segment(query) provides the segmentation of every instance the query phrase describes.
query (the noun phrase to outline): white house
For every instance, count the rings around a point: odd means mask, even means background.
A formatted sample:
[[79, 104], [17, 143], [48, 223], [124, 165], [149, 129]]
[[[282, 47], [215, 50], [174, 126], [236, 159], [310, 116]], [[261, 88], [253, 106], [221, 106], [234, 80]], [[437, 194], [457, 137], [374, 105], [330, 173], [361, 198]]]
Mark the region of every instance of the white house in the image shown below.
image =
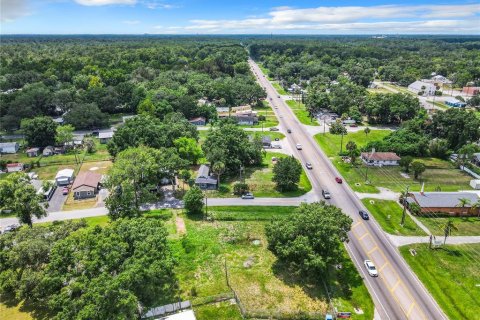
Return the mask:
[[6, 168], [7, 172], [11, 173], [12, 172], [19, 172], [24, 170], [24, 164], [22, 163], [10, 163], [6, 165]]
[[417, 94], [425, 96], [429, 96], [434, 95], [436, 90], [436, 86], [434, 84], [422, 81], [416, 81], [414, 82], [408, 86], [408, 90], [409, 90]]
[[399, 165], [400, 158], [396, 153], [392, 152], [378, 152], [372, 151], [374, 152], [367, 152], [361, 153], [361, 158], [366, 165], [375, 166], [394, 166]]
[[68, 185], [73, 182], [74, 178], [74, 170], [72, 169], [62, 169], [56, 174], [55, 179], [57, 186], [64, 186]]
[[4, 153], [13, 154], [18, 152], [19, 148], [19, 144], [16, 142], [8, 142], [6, 143], [0, 143], [0, 153]]

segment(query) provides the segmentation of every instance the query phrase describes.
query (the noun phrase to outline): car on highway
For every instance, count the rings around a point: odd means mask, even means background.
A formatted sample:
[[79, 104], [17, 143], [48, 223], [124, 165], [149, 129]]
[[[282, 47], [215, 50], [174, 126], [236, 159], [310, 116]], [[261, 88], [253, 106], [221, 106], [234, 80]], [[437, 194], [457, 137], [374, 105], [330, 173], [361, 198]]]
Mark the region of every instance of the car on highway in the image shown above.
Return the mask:
[[305, 167], [306, 165], [306, 168], [311, 170], [313, 168], [311, 163], [310, 162], [306, 162]]
[[372, 261], [368, 260], [365, 260], [364, 263], [365, 266], [369, 275], [373, 277], [378, 277], [378, 272], [375, 266]]
[[287, 133], [291, 133], [293, 131], [291, 129], [287, 129]]
[[279, 129], [275, 127], [271, 127], [270, 129], [269, 127], [269, 131], [279, 131]]
[[277, 98], [280, 98], [280, 95], [277, 95]]
[[298, 150], [302, 150], [302, 145], [300, 144], [296, 144], [296, 149]]
[[248, 193], [243, 194], [241, 198], [244, 199], [254, 199], [254, 195], [252, 193], [248, 192]]
[[360, 209], [359, 214], [362, 218], [364, 220], [369, 220], [369, 216], [367, 212], [363, 210], [361, 210]]
[[68, 187], [64, 187], [62, 190], [62, 195], [68, 195], [69, 191]]
[[323, 189], [322, 192], [322, 196], [326, 199], [331, 199], [331, 195], [328, 190]]
[[344, 183], [343, 182], [343, 180], [339, 177], [335, 177], [335, 181], [340, 184]]

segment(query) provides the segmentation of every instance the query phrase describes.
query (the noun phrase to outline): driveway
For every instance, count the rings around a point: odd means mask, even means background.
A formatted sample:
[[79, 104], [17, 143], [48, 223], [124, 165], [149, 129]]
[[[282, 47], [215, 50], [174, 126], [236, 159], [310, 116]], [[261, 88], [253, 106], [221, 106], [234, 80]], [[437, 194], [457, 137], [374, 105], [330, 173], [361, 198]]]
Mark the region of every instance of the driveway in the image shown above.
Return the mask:
[[62, 191], [63, 187], [57, 187], [52, 197], [49, 202], [49, 207], [47, 208], [47, 212], [54, 212], [61, 211], [62, 207], [64, 203], [67, 198], [67, 195], [62, 195]]

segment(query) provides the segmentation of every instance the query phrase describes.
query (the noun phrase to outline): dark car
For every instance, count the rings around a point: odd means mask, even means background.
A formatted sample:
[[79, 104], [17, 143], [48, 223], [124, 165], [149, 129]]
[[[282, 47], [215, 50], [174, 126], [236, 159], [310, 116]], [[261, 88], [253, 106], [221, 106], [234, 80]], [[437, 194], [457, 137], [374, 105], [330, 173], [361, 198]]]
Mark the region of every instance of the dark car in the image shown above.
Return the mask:
[[306, 162], [305, 167], [306, 165], [306, 168], [311, 170], [313, 168], [311, 163], [310, 162]]
[[361, 210], [360, 209], [359, 214], [362, 218], [362, 219], [367, 220], [369, 220], [369, 216], [367, 212], [363, 210]]
[[343, 180], [339, 177], [335, 177], [335, 181], [340, 184], [342, 184]]
[[287, 129], [287, 133], [291, 133], [293, 131], [291, 129]]

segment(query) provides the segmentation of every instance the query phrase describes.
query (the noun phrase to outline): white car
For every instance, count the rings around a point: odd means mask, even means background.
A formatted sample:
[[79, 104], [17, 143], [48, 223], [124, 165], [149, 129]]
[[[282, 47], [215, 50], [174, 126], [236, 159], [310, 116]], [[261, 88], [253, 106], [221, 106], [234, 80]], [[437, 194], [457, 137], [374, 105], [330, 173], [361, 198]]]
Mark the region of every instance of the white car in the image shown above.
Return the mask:
[[251, 193], [249, 192], [244, 194], [240, 197], [243, 199], [254, 199], [254, 195]]
[[378, 272], [375, 266], [372, 261], [368, 260], [365, 260], [364, 263], [365, 266], [369, 275], [373, 277], [378, 277]]
[[298, 150], [302, 150], [302, 145], [300, 144], [296, 144], [296, 149]]

